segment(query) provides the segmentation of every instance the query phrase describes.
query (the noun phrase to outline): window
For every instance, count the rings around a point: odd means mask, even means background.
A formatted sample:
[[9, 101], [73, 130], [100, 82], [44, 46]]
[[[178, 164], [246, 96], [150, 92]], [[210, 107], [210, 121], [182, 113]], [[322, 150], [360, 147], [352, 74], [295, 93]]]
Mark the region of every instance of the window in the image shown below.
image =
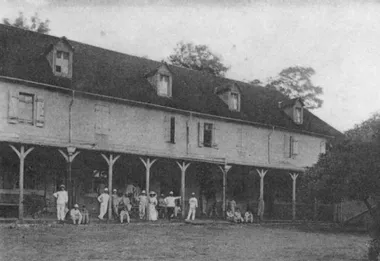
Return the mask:
[[170, 120], [170, 143], [173, 143], [174, 145], [175, 141], [175, 117], [171, 117]]
[[55, 62], [55, 72], [66, 75], [70, 74], [69, 73], [69, 58], [70, 56], [68, 52], [61, 51], [57, 51], [56, 53]]
[[290, 146], [289, 157], [293, 157], [299, 154], [299, 151], [298, 142], [295, 138], [291, 136], [290, 139]]
[[326, 152], [326, 142], [322, 141], [320, 144], [320, 152], [321, 154], [325, 154]]
[[205, 123], [204, 125], [203, 140], [203, 145], [206, 147], [212, 147], [212, 140], [213, 142], [212, 136], [213, 128], [213, 124], [209, 123]]
[[240, 111], [240, 103], [239, 94], [237, 93], [232, 92], [231, 95], [231, 108], [229, 109], [236, 111]]
[[170, 96], [169, 90], [170, 86], [170, 77], [167, 75], [160, 74], [159, 76], [158, 91], [158, 95], [165, 96]]
[[32, 94], [23, 93], [19, 93], [18, 113], [18, 118], [20, 122], [22, 122], [32, 124], [34, 123], [34, 95]]
[[295, 110], [295, 122], [299, 124], [303, 123], [302, 122], [302, 108], [298, 107], [296, 107]]

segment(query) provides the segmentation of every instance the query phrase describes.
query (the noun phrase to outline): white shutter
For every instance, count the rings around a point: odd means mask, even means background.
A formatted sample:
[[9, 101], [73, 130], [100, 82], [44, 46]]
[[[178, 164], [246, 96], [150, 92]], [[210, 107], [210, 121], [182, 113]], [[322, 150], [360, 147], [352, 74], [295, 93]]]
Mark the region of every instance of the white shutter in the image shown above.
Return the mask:
[[237, 130], [237, 146], [236, 146], [239, 152], [240, 151], [241, 151], [243, 146], [242, 139], [243, 134], [243, 130], [242, 127], [238, 127]]
[[321, 154], [325, 154], [326, 152], [326, 144], [323, 140], [320, 144], [320, 152]]
[[36, 103], [36, 126], [39, 127], [44, 127], [45, 119], [45, 115], [44, 100], [43, 96], [37, 96]]
[[292, 144], [292, 149], [293, 155], [298, 155], [299, 153], [299, 144], [297, 139], [296, 141], [293, 137], [292, 141], [293, 145]]
[[163, 121], [164, 127], [164, 140], [165, 142], [169, 142], [170, 140], [170, 117], [168, 115], [164, 115], [164, 123]]
[[219, 132], [217, 128], [216, 124], [213, 124], [212, 139], [212, 147], [214, 148], [218, 148], [218, 144], [219, 142], [218, 140], [219, 136]]
[[203, 147], [204, 133], [204, 127], [203, 123], [199, 122], [198, 123], [198, 145], [199, 147]]
[[95, 132], [99, 134], [103, 133], [101, 132], [102, 126], [102, 118], [101, 116], [102, 112], [101, 105], [100, 107], [97, 103], [95, 106], [95, 115], [96, 119], [95, 124]]
[[18, 121], [18, 107], [19, 99], [18, 92], [10, 90], [9, 93], [8, 112], [8, 122], [12, 124], [16, 124]]

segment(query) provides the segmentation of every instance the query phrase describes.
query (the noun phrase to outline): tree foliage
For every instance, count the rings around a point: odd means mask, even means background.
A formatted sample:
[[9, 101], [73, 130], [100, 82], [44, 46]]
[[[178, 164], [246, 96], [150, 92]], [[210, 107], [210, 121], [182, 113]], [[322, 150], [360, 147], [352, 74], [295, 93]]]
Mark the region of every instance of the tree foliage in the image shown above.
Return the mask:
[[305, 102], [305, 107], [309, 109], [314, 109], [319, 108], [323, 105], [323, 100], [318, 97], [324, 93], [322, 87], [314, 85], [311, 80], [311, 77], [315, 74], [315, 70], [310, 67], [302, 67], [296, 66], [294, 67], [290, 67], [282, 70], [277, 77], [271, 78], [267, 82], [266, 87], [278, 90], [285, 95], [290, 98], [300, 98]]
[[380, 144], [380, 112], [375, 112], [369, 119], [365, 121], [360, 124], [355, 125], [354, 128], [346, 132], [347, 137], [348, 137], [353, 140], [357, 141], [370, 142], [376, 142]]
[[190, 42], [189, 43], [179, 42], [174, 50], [174, 53], [168, 57], [168, 60], [171, 64], [195, 70], [202, 71], [218, 76], [224, 76], [229, 69], [230, 68], [222, 63], [221, 58], [210, 50], [208, 46], [204, 45], [196, 45]]
[[50, 32], [49, 23], [50, 21], [46, 19], [45, 21], [41, 21], [37, 13], [34, 14], [30, 19], [30, 25], [27, 20], [24, 16], [22, 12], [20, 12], [18, 17], [12, 22], [7, 18], [3, 18], [3, 23], [6, 25], [12, 26], [28, 30], [33, 31], [40, 33], [47, 34]]

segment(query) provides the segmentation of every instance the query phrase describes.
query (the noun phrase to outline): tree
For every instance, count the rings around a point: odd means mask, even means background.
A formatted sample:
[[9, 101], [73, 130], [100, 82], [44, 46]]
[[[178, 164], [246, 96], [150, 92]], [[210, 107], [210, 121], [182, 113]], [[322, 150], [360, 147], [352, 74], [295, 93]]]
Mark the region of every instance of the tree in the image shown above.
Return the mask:
[[314, 69], [310, 67], [302, 67], [297, 66], [293, 67], [290, 67], [282, 70], [276, 78], [270, 78], [266, 86], [268, 88], [274, 89], [279, 91], [285, 95], [290, 98], [301, 98], [304, 102], [306, 108], [310, 109], [314, 109], [322, 107], [323, 101], [318, 97], [323, 94], [322, 87], [316, 86], [312, 83], [311, 78], [315, 73]]
[[33, 31], [40, 33], [47, 34], [50, 32], [49, 24], [50, 20], [41, 21], [39, 18], [38, 14], [36, 12], [30, 19], [31, 25], [28, 24], [27, 20], [24, 16], [22, 12], [19, 12], [19, 16], [15, 19], [13, 23], [8, 20], [10, 19], [6, 18], [3, 18], [3, 23], [6, 25], [12, 26], [28, 30]]
[[224, 76], [229, 69], [229, 67], [225, 66], [222, 62], [220, 57], [211, 51], [208, 46], [204, 45], [195, 45], [189, 41], [189, 43], [179, 42], [174, 50], [174, 53], [168, 57], [168, 60], [171, 64], [195, 70], [202, 71], [212, 74], [216, 76]]
[[347, 137], [348, 137], [353, 140], [367, 142], [378, 142], [380, 145], [380, 112], [375, 112], [369, 119], [365, 121], [360, 124], [355, 125], [353, 129], [347, 131], [346, 133]]

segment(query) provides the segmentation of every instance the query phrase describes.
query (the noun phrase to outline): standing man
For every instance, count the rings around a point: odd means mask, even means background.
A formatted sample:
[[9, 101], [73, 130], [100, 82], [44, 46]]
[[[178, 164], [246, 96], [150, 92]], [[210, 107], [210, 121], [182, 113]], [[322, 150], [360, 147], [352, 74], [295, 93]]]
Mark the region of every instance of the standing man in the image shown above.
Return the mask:
[[56, 204], [57, 202], [57, 215], [58, 223], [64, 223], [66, 213], [65, 210], [66, 206], [68, 203], [68, 194], [66, 190], [65, 192], [65, 187], [64, 185], [60, 185], [60, 191], [54, 193], [53, 196], [57, 199]]
[[169, 196], [165, 198], [165, 203], [166, 203], [168, 219], [170, 221], [172, 216], [174, 215], [174, 209], [176, 205], [175, 202], [176, 199], [180, 199], [181, 198], [180, 196], [176, 197], [173, 196], [173, 191], [170, 191]]
[[100, 213], [98, 217], [100, 220], [104, 220], [103, 218], [104, 216], [107, 212], [108, 205], [109, 199], [110, 198], [108, 192], [108, 188], [104, 188], [104, 190], [102, 194], [97, 198], [100, 203]]
[[230, 208], [233, 214], [235, 214], [236, 202], [233, 198], [230, 202]]
[[148, 205], [148, 199], [146, 195], [146, 191], [144, 189], [139, 197], [139, 213], [140, 219], [144, 219], [146, 214], [146, 209]]
[[158, 201], [159, 213], [159, 218], [165, 218], [166, 206], [164, 194], [161, 194], [161, 195]]
[[117, 190], [115, 189], [113, 189], [112, 200], [112, 207], [114, 214], [115, 218], [118, 218], [119, 214], [118, 208], [121, 198], [117, 193]]
[[189, 200], [189, 210], [188, 215], [186, 220], [190, 220], [191, 215], [192, 216], [192, 220], [194, 220], [195, 219], [196, 209], [198, 206], [198, 201], [196, 197], [195, 198], [195, 194], [193, 191], [192, 196]]

